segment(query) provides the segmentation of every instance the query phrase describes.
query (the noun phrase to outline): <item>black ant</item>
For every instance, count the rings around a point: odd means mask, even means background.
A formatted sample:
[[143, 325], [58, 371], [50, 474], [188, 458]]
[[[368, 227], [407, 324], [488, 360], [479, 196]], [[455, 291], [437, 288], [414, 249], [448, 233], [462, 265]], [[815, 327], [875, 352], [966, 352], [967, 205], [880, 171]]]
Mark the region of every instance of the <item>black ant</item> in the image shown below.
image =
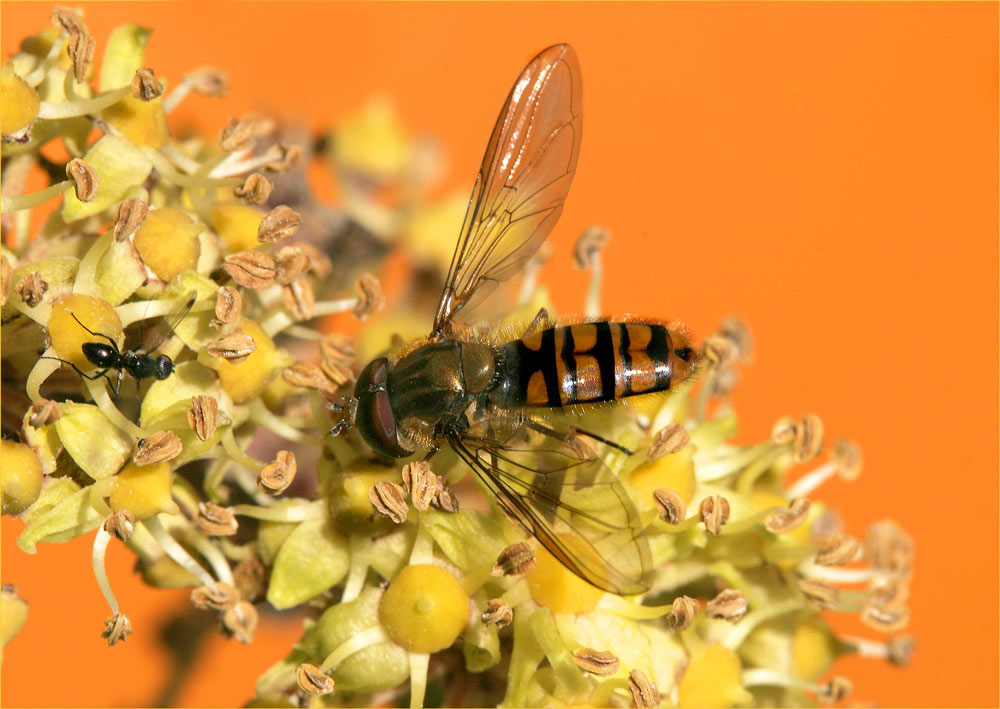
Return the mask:
[[[109, 343], [95, 342], [84, 343], [80, 349], [89, 362], [103, 369], [92, 375], [87, 375], [72, 362], [57, 357], [42, 357], [46, 359], [53, 359], [69, 365], [83, 378], [93, 381], [106, 376], [109, 370], [117, 370], [118, 376], [113, 386], [114, 394], [118, 396], [123, 376], [126, 372], [138, 381], [147, 378], [165, 379], [174, 371], [175, 365], [171, 358], [167, 355], [154, 356], [138, 348], [122, 351], [111, 337], [105, 334], [92, 331], [80, 321], [74, 313], [70, 313], [74, 320], [85, 330], [94, 337], [104, 338]], [[196, 294], [191, 293], [157, 344], [150, 351], [154, 351], [172, 334], [175, 327], [186, 315], [195, 302]]]

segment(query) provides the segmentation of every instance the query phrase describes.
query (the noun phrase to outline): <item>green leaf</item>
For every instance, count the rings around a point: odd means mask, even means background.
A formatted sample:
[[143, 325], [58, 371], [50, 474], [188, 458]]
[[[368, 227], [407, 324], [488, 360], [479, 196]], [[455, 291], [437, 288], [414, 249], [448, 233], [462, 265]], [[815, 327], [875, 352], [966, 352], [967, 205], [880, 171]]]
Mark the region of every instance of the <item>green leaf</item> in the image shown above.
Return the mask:
[[66, 402], [60, 405], [61, 417], [55, 421], [55, 428], [66, 451], [83, 471], [97, 481], [115, 474], [129, 458], [133, 449], [133, 440], [114, 424], [95, 405]]
[[221, 386], [214, 372], [196, 361], [192, 360], [177, 365], [172, 375], [166, 379], [153, 382], [143, 399], [140, 416], [140, 426], [148, 428], [150, 422], [181, 401], [190, 409], [192, 396], [207, 395], [215, 397], [218, 401], [220, 414], [232, 405], [228, 395], [224, 397]]
[[83, 160], [98, 173], [99, 185], [96, 196], [89, 202], [81, 202], [72, 191], [65, 193], [61, 216], [67, 223], [96, 214], [124, 200], [132, 187], [143, 182], [152, 170], [152, 164], [142, 149], [124, 137], [106, 133], [86, 154]]
[[[37, 553], [36, 544], [43, 542], [58, 542], [67, 541], [90, 531], [101, 524], [103, 518], [90, 505], [91, 489], [87, 487], [67, 495], [57, 503], [39, 512], [33, 512], [27, 525], [15, 543], [27, 553]], [[68, 488], [63, 488], [62, 493]]]
[[145, 51], [152, 30], [133, 24], [127, 24], [114, 28], [107, 41], [100, 76], [100, 88], [105, 92], [130, 84], [136, 71], [143, 66]]
[[422, 514], [421, 521], [441, 549], [455, 565], [467, 572], [489, 560], [495, 559], [504, 547], [502, 531], [498, 521], [483, 516], [470, 511], [463, 510], [456, 513], [446, 513], [430, 510]]
[[275, 609], [283, 610], [300, 604], [321, 593], [346, 577], [349, 566], [349, 547], [347, 538], [337, 532], [328, 520], [308, 520], [300, 524], [289, 536], [280, 547], [273, 567], [267, 594], [267, 599]]

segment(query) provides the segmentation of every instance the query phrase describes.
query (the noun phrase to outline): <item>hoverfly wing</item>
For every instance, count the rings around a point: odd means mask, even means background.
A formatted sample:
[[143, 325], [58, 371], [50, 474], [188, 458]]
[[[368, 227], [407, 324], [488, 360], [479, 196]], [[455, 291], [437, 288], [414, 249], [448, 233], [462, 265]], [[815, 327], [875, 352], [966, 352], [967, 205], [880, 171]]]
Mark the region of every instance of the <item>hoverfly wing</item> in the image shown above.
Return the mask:
[[582, 90], [579, 64], [573, 49], [564, 43], [544, 49], [524, 68], [509, 94], [496, 123], [479, 170], [433, 326], [432, 338], [442, 334], [456, 312], [490, 293], [498, 283], [514, 276], [539, 248], [559, 218], [578, 162], [582, 132]]
[[475, 438], [453, 438], [448, 441], [459, 457], [472, 467], [497, 498], [502, 508], [537, 539], [549, 552], [574, 573], [598, 588], [621, 595], [639, 594], [649, 589], [650, 553], [637, 512], [627, 492], [610, 469], [597, 458], [582, 458], [561, 446], [560, 442], [550, 440], [541, 447], [524, 444], [506, 444]]

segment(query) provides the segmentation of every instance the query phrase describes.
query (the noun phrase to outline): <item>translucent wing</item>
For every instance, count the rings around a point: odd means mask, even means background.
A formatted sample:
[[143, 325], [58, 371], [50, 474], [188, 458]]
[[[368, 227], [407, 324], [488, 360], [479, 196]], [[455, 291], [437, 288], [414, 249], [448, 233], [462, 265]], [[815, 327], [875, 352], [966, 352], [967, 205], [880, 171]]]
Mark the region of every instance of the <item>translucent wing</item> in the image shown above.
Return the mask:
[[151, 345], [145, 352], [152, 354], [162, 346], [164, 342], [172, 336], [177, 326], [190, 312], [197, 298], [197, 292], [192, 290], [188, 292], [173, 310], [167, 316], [160, 319], [157, 323]]
[[564, 44], [546, 48], [528, 64], [517, 79], [496, 122], [478, 174], [432, 330], [432, 337], [440, 335], [456, 312], [486, 295], [500, 282], [513, 276], [538, 249], [559, 218], [576, 168], [582, 136], [581, 86], [579, 65], [573, 48]]
[[476, 471], [504, 509], [538, 540], [547, 550], [576, 575], [604, 590], [623, 595], [642, 593], [648, 589], [650, 554], [634, 505], [614, 475], [599, 459], [579, 457], [554, 438], [545, 436], [540, 444], [502, 444], [482, 439], [450, 439], [451, 446], [462, 459]]

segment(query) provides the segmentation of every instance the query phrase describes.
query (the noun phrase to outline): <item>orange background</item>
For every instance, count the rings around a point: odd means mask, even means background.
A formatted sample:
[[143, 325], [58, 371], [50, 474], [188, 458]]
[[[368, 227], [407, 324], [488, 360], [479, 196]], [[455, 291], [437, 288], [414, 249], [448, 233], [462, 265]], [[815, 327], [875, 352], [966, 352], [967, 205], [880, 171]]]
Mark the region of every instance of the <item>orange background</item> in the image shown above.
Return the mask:
[[[917, 540], [911, 628], [920, 645], [909, 669], [851, 658], [837, 667], [855, 682], [854, 700], [893, 705], [997, 706], [997, 500], [998, 362], [997, 5], [993, 3], [671, 4], [86, 4], [86, 19], [98, 42], [98, 58], [113, 24], [134, 21], [155, 29], [147, 57], [157, 74], [176, 81], [188, 69], [214, 63], [230, 70], [234, 89], [229, 99], [190, 98], [172, 120], [191, 121], [217, 132], [228, 116], [263, 107], [321, 130], [380, 90], [391, 94], [411, 128], [440, 135], [452, 159], [451, 186], [470, 186], [493, 121], [516, 72], [538, 49], [561, 40], [576, 46], [584, 74], [585, 137], [577, 175], [544, 275], [562, 312], [580, 311], [587, 278], [569, 267], [571, 243], [584, 227], [598, 222], [611, 229], [613, 240], [604, 257], [606, 311], [682, 319], [703, 336], [729, 314], [744, 317], [756, 339], [756, 356], [734, 398], [746, 441], [762, 439], [780, 415], [821, 414], [829, 437], [849, 435], [863, 447], [867, 468], [855, 483], [831, 482], [818, 495], [842, 510], [847, 530], [861, 536], [870, 521], [892, 516]], [[2, 700], [5, 705], [107, 705], [152, 703], [174, 668], [155, 643], [161, 617], [184, 606], [186, 593], [145, 590], [131, 575], [129, 556], [113, 544], [109, 554], [113, 586], [137, 630], [128, 643], [109, 649], [98, 636], [106, 611], [89, 569], [90, 537], [23, 555], [12, 543], [21, 523], [4, 518], [2, 581], [16, 584], [32, 605], [28, 623], [4, 655]], [[239, 705], [259, 672], [284, 653], [298, 633], [297, 622], [267, 617], [252, 647], [211, 637], [191, 682], [167, 701], [188, 706]], [[47, 25], [50, 4], [3, 4], [3, 55], [7, 57], [19, 38]], [[844, 631], [874, 637], [853, 618], [834, 618]]]

